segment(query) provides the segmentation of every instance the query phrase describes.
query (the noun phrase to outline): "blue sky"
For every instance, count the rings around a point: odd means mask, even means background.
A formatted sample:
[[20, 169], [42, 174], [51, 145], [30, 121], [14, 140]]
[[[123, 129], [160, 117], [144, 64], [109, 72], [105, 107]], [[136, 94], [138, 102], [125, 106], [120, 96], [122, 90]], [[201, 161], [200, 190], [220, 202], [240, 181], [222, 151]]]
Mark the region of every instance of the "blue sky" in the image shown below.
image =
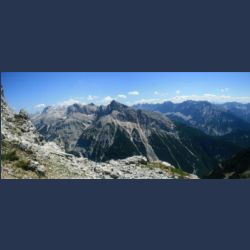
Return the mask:
[[17, 111], [21, 108], [25, 108], [29, 112], [36, 112], [48, 105], [65, 105], [77, 102], [84, 103], [107, 104], [113, 99], [129, 105], [146, 102], [151, 103], [158, 103], [169, 100], [176, 102], [180, 102], [186, 100], [207, 100], [213, 102], [219, 102], [236, 101], [245, 103], [250, 101], [250, 73], [184, 73], [179, 72], [173, 73], [160, 73], [155, 72], [133, 73], [100, 73], [78, 73], [56, 72], [52, 73], [4, 72], [1, 76], [1, 81], [4, 87], [5, 95], [10, 106]]

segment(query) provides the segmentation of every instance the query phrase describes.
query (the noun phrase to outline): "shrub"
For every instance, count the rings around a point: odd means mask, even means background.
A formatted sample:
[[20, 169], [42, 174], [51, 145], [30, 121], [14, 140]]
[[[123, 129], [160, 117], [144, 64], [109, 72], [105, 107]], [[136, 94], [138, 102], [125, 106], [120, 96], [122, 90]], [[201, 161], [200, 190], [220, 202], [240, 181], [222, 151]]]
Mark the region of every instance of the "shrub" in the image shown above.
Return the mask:
[[21, 168], [25, 170], [28, 170], [29, 168], [29, 161], [19, 160], [21, 161], [18, 161], [15, 165], [16, 167]]
[[171, 168], [171, 172], [174, 174], [180, 175], [181, 178], [182, 176], [182, 178], [188, 175], [188, 173], [184, 172], [182, 169], [178, 168]]
[[165, 170], [170, 171], [173, 175], [177, 175], [181, 178], [183, 178], [189, 175], [188, 173], [179, 168], [169, 167], [157, 162], [152, 162], [154, 163], [150, 163], [147, 165], [150, 169], [159, 168], [163, 170]]
[[16, 155], [16, 151], [9, 151], [11, 152], [6, 152], [2, 154], [2, 160], [5, 161], [15, 161], [19, 159], [20, 158]]

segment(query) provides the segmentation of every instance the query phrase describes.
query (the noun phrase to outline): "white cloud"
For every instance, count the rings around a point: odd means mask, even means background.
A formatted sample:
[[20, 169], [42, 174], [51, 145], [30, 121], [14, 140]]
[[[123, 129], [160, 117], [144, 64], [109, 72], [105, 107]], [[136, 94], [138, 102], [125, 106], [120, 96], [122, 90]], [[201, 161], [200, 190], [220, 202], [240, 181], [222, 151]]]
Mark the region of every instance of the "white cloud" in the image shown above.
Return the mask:
[[180, 94], [180, 90], [176, 90], [176, 94], [179, 95]]
[[164, 101], [163, 99], [155, 98], [151, 98], [147, 99], [141, 99], [134, 102], [134, 104], [144, 104], [146, 103], [151, 104], [155, 104], [164, 102]]
[[119, 98], [126, 99], [127, 97], [127, 96], [123, 94], [119, 94], [118, 97]]
[[92, 101], [98, 99], [98, 97], [97, 96], [89, 95], [88, 95], [87, 99], [88, 101]]
[[39, 109], [37, 110], [45, 108], [47, 106], [44, 104], [38, 104], [34, 106], [34, 109]]
[[127, 93], [129, 94], [127, 95], [135, 95], [133, 96], [138, 95], [139, 95], [139, 92], [137, 91], [131, 91]]
[[78, 99], [74, 98], [70, 98], [66, 100], [61, 102], [57, 103], [58, 106], [69, 106], [75, 104], [86, 104], [82, 102]]
[[110, 96], [106, 96], [103, 100], [104, 104], [107, 104], [113, 100], [114, 99]]
[[170, 101], [178, 103], [181, 102], [188, 100], [201, 101], [207, 101], [215, 103], [219, 103], [232, 102], [234, 101], [244, 103], [249, 103], [250, 101], [250, 96], [238, 96], [238, 97], [227, 95], [218, 95], [207, 93], [200, 95], [181, 95], [175, 96], [169, 99]]
[[154, 91], [155, 96], [156, 95], [159, 95], [159, 92], [158, 91]]
[[214, 94], [211, 94], [207, 93], [202, 95], [205, 97], [210, 98], [218, 97]]

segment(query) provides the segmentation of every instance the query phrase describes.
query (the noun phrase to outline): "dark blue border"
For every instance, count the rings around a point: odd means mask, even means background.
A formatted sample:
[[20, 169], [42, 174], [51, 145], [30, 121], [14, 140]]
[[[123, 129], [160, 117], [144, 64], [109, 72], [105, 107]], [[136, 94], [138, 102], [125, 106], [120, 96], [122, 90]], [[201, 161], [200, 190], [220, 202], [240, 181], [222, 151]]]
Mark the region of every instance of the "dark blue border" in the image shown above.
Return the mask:
[[103, 1], [98, 0], [88, 1], [82, 1], [76, 0], [71, 3], [65, 0], [50, 1], [46, 0], [37, 2], [32, 0], [18, 1], [2, 1], [0, 18], [1, 32], [0, 46], [1, 50], [0, 71], [207, 71], [250, 71], [250, 62], [249, 1], [245, 0], [233, 1], [227, 0], [215, 1], [184, 0], [174, 1], [125, 1], [117, 1], [113, 0]]
[[249, 242], [248, 238], [250, 220], [248, 215], [250, 207], [249, 196], [249, 182], [243, 181], [132, 181], [12, 181], [2, 180], [0, 184], [1, 204], [1, 223], [0, 232], [2, 249], [123, 249], [247, 249]]
[[[0, 44], [0, 71], [207, 71], [250, 71], [250, 62], [249, 1], [124, 1], [30, 1], [5, 1], [1, 1], [0, 28], [1, 35]], [[250, 202], [249, 198], [250, 185], [249, 181], [239, 180], [225, 181], [221, 180], [177, 181], [72, 181], [68, 180], [56, 181], [0, 180], [0, 249], [145, 249], [248, 249], [249, 218]]]

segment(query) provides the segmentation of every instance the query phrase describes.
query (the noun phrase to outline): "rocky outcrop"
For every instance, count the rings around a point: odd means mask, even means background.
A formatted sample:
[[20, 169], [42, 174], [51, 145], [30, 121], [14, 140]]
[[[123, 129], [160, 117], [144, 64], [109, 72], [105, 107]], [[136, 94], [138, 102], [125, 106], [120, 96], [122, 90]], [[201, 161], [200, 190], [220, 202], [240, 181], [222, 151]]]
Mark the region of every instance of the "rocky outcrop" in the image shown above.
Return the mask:
[[[82, 157], [77, 157], [71, 154], [65, 152], [63, 148], [59, 146], [54, 142], [47, 142], [43, 136], [38, 133], [25, 111], [21, 110], [19, 114], [15, 114], [8, 106], [5, 101], [2, 89], [1, 90], [1, 105], [2, 145], [2, 165], [1, 163], [2, 178], [10, 179], [15, 178], [38, 178], [61, 179], [150, 179], [167, 179], [174, 178], [196, 179], [197, 176], [189, 174], [175, 168], [168, 163], [160, 162], [149, 162], [144, 156], [135, 156], [121, 160], [113, 160], [97, 163]], [[79, 113], [79, 107], [75, 105], [77, 112], [76, 116], [81, 114], [86, 115], [91, 115], [95, 108], [92, 104], [89, 109], [82, 109]], [[48, 109], [43, 112], [55, 112]], [[73, 110], [66, 110], [71, 114]], [[44, 123], [49, 122], [45, 118]]]

